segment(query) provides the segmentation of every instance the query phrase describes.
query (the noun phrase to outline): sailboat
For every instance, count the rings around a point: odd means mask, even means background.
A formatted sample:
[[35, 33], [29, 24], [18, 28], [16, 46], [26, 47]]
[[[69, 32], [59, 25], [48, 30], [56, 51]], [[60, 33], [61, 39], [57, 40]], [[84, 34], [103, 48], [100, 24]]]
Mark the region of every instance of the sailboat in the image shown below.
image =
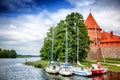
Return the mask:
[[[98, 43], [96, 30], [96, 26], [95, 25], [95, 30], [96, 40], [96, 44], [97, 42], [96, 47], [97, 48], [96, 55], [97, 57], [96, 64], [92, 64], [92, 66], [91, 70], [92, 74], [102, 74], [108, 72], [108, 66], [101, 66], [98, 60], [98, 54], [99, 50], [98, 52], [99, 48]], [[101, 55], [103, 56], [103, 54]], [[104, 58], [105, 57], [103, 57], [103, 58]]]
[[54, 28], [53, 26], [52, 33], [52, 43], [51, 47], [52, 45], [50, 55], [50, 60], [49, 64], [45, 70], [46, 70], [46, 72], [53, 74], [55, 74], [59, 72], [60, 68], [60, 66], [58, 62], [54, 62], [53, 59], [53, 49], [54, 37]]
[[[75, 75], [82, 76], [91, 76], [92, 75], [92, 71], [91, 73], [90, 69], [85, 68], [84, 65], [80, 64], [80, 62], [78, 60], [79, 47], [79, 37], [78, 39], [79, 32], [79, 28], [77, 26], [77, 67], [73, 67], [72, 70], [73, 68], [73, 72]], [[78, 68], [78, 66], [79, 66], [79, 67]]]
[[71, 76], [73, 74], [72, 67], [69, 63], [68, 65], [68, 39], [67, 35], [68, 37], [67, 32], [67, 25], [66, 28], [66, 50], [65, 59], [65, 63], [63, 63], [60, 65], [60, 69], [59, 74], [65, 76]]

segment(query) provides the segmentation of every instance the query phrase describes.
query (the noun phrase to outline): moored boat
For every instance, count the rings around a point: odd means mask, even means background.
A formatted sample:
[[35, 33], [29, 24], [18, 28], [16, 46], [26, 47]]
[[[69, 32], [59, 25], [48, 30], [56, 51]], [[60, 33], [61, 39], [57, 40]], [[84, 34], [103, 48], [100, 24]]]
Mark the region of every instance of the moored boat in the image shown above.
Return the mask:
[[45, 68], [46, 72], [50, 73], [55, 74], [59, 72], [60, 67], [59, 63], [53, 61], [53, 49], [54, 37], [54, 28], [53, 26], [52, 37], [52, 41], [50, 53], [50, 60], [49, 64], [46, 68], [46, 70]]
[[76, 68], [73, 68], [73, 72], [75, 75], [82, 76], [91, 76], [92, 74], [92, 72], [88, 69], [84, 68], [80, 67], [82, 68], [78, 67], [74, 67]]
[[[98, 56], [99, 52], [103, 53], [102, 52], [98, 50], [100, 50], [99, 42], [98, 44], [98, 39], [96, 31], [96, 27], [95, 25], [95, 29], [96, 41], [96, 49], [97, 47], [96, 55], [97, 59], [96, 60], [96, 64], [92, 64], [92, 66], [91, 70], [92, 74], [102, 74], [108, 72], [108, 66], [101, 66], [99, 62], [98, 61]], [[104, 57], [102, 53], [102, 55], [105, 63], [105, 58]]]
[[65, 76], [71, 76], [73, 74], [72, 67], [69, 63], [68, 65], [68, 40], [67, 29], [67, 25], [66, 28], [66, 48], [65, 59], [65, 63], [64, 63], [60, 65], [60, 69], [59, 74]]
[[92, 69], [91, 70], [92, 74], [102, 74], [108, 72], [108, 66], [101, 66], [97, 60], [96, 64], [92, 64]]
[[62, 66], [59, 68], [61, 68], [59, 72], [60, 75], [67, 76], [71, 76], [73, 74], [72, 67], [70, 64], [64, 63], [60, 65]]
[[55, 62], [51, 62], [46, 69], [46, 72], [53, 74], [55, 74], [59, 72], [60, 67], [59, 63]]
[[92, 71], [91, 73], [90, 69], [85, 68], [84, 65], [80, 64], [79, 60], [78, 62], [79, 52], [79, 37], [78, 39], [79, 33], [79, 27], [77, 27], [77, 67], [73, 67], [72, 70], [73, 70], [73, 74], [80, 76], [91, 76], [92, 75]]

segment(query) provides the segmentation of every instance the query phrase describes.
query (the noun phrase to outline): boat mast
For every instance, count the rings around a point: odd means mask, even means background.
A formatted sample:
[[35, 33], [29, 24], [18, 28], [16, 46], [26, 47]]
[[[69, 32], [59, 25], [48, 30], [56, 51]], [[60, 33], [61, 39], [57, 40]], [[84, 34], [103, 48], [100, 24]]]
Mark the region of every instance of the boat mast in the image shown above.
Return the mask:
[[66, 50], [65, 59], [65, 63], [68, 63], [68, 36], [67, 29], [67, 25], [65, 23], [66, 27]]
[[[96, 28], [96, 24], [95, 26], [95, 30], [96, 42], [97, 46], [96, 44], [97, 47], [100, 46], [98, 44], [97, 35]], [[103, 59], [104, 59], [104, 63], [106, 63], [106, 61], [104, 55], [103, 56], [103, 51], [101, 51]], [[97, 56], [97, 61], [98, 59], [98, 54]], [[98, 49], [99, 48], [97, 48], [97, 49]]]
[[[95, 26], [95, 35], [96, 39], [95, 37], [95, 42], [97, 49], [98, 52], [98, 44], [97, 35], [96, 28], [96, 24]], [[96, 55], [98, 61], [98, 54], [96, 54], [97, 56]]]
[[51, 61], [53, 61], [53, 51], [54, 39], [54, 27], [53, 25], [52, 32], [52, 44], [51, 48], [52, 46], [51, 51]]
[[[79, 27], [77, 25], [77, 64], [78, 62], [78, 57], [79, 55], [78, 56], [79, 52], [79, 37], [78, 39], [79, 33]], [[76, 24], [75, 23], [75, 25], [76, 25]]]

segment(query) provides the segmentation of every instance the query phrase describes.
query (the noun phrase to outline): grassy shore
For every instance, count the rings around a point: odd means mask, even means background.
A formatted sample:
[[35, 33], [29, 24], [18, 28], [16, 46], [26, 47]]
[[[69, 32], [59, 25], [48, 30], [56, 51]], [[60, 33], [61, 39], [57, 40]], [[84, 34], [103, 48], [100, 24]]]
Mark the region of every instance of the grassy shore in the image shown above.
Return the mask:
[[[24, 64], [33, 66], [38, 68], [42, 68], [45, 69], [45, 68], [49, 63], [49, 61], [41, 60], [37, 60], [39, 61], [32, 62], [28, 62], [24, 63]], [[100, 64], [103, 66], [108, 66], [110, 71], [120, 71], [120, 66], [118, 66], [115, 64], [113, 63], [112, 65], [112, 62], [108, 63], [103, 63], [101, 60]], [[81, 64], [82, 64], [86, 67], [90, 68], [92, 66], [90, 65], [96, 62], [92, 61], [86, 61], [88, 60], [81, 62]], [[71, 64], [74, 66], [76, 66], [76, 63], [73, 63], [75, 64]], [[120, 63], [120, 62], [117, 62], [117, 64]], [[109, 61], [110, 61], [110, 60], [109, 59]], [[113, 60], [112, 59], [112, 61], [113, 61]]]

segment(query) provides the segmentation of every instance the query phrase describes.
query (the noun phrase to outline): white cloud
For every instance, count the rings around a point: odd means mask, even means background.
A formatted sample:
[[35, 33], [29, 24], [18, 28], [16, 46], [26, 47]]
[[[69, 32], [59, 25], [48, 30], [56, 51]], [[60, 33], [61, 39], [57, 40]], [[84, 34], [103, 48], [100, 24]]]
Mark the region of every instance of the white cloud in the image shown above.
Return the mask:
[[[1, 47], [9, 49], [10, 49], [14, 48], [13, 49], [17, 50], [18, 54], [39, 54], [39, 51], [42, 46], [43, 42], [43, 40], [46, 36], [46, 34], [48, 31], [49, 27], [57, 24], [61, 19], [65, 19], [66, 15], [72, 11], [68, 10], [62, 9], [58, 10], [58, 11], [54, 13], [50, 13], [46, 10], [35, 15], [21, 15], [14, 18], [1, 18], [2, 22], [0, 22], [0, 26], [1, 24], [3, 28], [4, 26], [4, 28], [0, 30], [0, 37], [4, 39], [5, 40], [1, 40], [1, 43], [5, 46], [0, 46]], [[5, 21], [7, 20], [7, 25]], [[20, 53], [23, 52], [25, 53]]]
[[[3, 26], [1, 27], [5, 27], [4, 28], [0, 30], [0, 35], [1, 39], [3, 38], [4, 40], [1, 40], [1, 43], [5, 46], [1, 46], [1, 47], [8, 48], [8, 47], [13, 48], [17, 50], [18, 50], [18, 52], [21, 50], [25, 50], [26, 53], [31, 52], [30, 54], [39, 54], [39, 50], [42, 45], [41, 43], [46, 35], [46, 34], [48, 30], [49, 26], [51, 26], [51, 21], [45, 17], [46, 15], [44, 11], [36, 15], [21, 15], [17, 17], [13, 18], [6, 18], [6, 21], [7, 19], [8, 21], [9, 22], [6, 22], [10, 24], [5, 24], [5, 20], [1, 23], [0, 24], [1, 25]], [[4, 25], [1, 24], [3, 24], [4, 22]], [[3, 18], [4, 20], [5, 18]]]
[[91, 4], [95, 3], [96, 0], [65, 0], [67, 1], [72, 5], [76, 7], [87, 6], [91, 5]]

